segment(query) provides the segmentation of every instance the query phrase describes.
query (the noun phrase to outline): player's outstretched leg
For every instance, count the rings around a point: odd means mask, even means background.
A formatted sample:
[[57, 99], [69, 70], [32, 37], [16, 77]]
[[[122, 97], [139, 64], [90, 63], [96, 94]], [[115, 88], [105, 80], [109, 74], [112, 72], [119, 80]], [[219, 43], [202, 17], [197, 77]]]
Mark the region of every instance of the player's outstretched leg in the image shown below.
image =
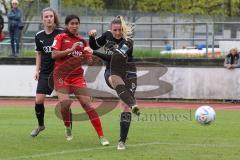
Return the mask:
[[140, 111], [136, 103], [136, 101], [134, 97], [132, 95], [128, 90], [124, 84], [119, 84], [121, 85], [117, 85], [115, 89], [120, 99], [129, 106], [132, 110], [132, 112], [138, 116], [140, 115]]

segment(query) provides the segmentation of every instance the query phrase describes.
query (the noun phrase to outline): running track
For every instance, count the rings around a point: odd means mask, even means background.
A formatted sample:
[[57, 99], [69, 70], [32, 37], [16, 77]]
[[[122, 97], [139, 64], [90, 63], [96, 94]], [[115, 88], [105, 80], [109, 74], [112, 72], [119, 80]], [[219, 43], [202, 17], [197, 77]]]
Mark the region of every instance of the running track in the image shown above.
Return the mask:
[[[203, 105], [208, 105], [212, 107], [217, 110], [240, 110], [240, 104], [226, 103], [211, 103], [195, 102], [197, 103], [191, 102], [175, 102], [177, 101], [171, 102], [156, 102], [142, 101], [142, 100], [137, 102], [140, 108], [165, 108], [184, 109], [195, 109], [200, 106]], [[26, 106], [33, 107], [34, 105], [34, 99], [0, 99], [0, 107], [13, 106]], [[53, 99], [47, 99], [45, 103], [45, 106], [54, 107], [58, 102], [57, 100]], [[79, 106], [79, 104], [77, 101], [73, 101], [75, 102], [71, 105], [74, 106]], [[94, 102], [93, 104], [96, 106], [100, 102]]]

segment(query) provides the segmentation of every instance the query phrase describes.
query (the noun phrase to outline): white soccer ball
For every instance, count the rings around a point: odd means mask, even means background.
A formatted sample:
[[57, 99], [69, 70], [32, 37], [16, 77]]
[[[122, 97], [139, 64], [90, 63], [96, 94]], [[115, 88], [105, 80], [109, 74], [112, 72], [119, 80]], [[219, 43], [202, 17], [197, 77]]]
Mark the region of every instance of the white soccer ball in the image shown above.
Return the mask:
[[195, 120], [201, 124], [205, 125], [210, 124], [215, 120], [216, 115], [215, 111], [212, 107], [205, 105], [204, 106], [200, 106], [199, 109], [198, 107], [195, 113]]

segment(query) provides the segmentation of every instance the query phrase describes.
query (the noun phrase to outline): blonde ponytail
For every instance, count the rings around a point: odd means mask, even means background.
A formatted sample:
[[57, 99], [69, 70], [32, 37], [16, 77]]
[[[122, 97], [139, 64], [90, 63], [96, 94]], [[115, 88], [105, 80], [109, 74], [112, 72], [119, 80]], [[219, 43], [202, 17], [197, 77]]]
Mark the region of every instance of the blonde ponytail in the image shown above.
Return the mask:
[[118, 16], [111, 22], [111, 26], [113, 24], [121, 24], [122, 28], [122, 35], [125, 40], [126, 40], [133, 37], [134, 27], [132, 24], [127, 24], [123, 18], [122, 16]]

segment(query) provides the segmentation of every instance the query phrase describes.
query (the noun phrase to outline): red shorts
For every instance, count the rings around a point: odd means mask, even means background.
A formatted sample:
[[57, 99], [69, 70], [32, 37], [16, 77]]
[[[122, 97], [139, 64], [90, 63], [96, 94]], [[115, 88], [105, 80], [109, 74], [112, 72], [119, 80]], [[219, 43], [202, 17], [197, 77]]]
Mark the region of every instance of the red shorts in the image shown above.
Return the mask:
[[57, 76], [52, 77], [54, 78], [54, 89], [57, 91], [63, 91], [69, 94], [74, 93], [74, 91], [81, 88], [85, 88], [87, 87], [86, 82], [84, 78], [85, 77], [79, 76], [66, 77], [62, 78]]

